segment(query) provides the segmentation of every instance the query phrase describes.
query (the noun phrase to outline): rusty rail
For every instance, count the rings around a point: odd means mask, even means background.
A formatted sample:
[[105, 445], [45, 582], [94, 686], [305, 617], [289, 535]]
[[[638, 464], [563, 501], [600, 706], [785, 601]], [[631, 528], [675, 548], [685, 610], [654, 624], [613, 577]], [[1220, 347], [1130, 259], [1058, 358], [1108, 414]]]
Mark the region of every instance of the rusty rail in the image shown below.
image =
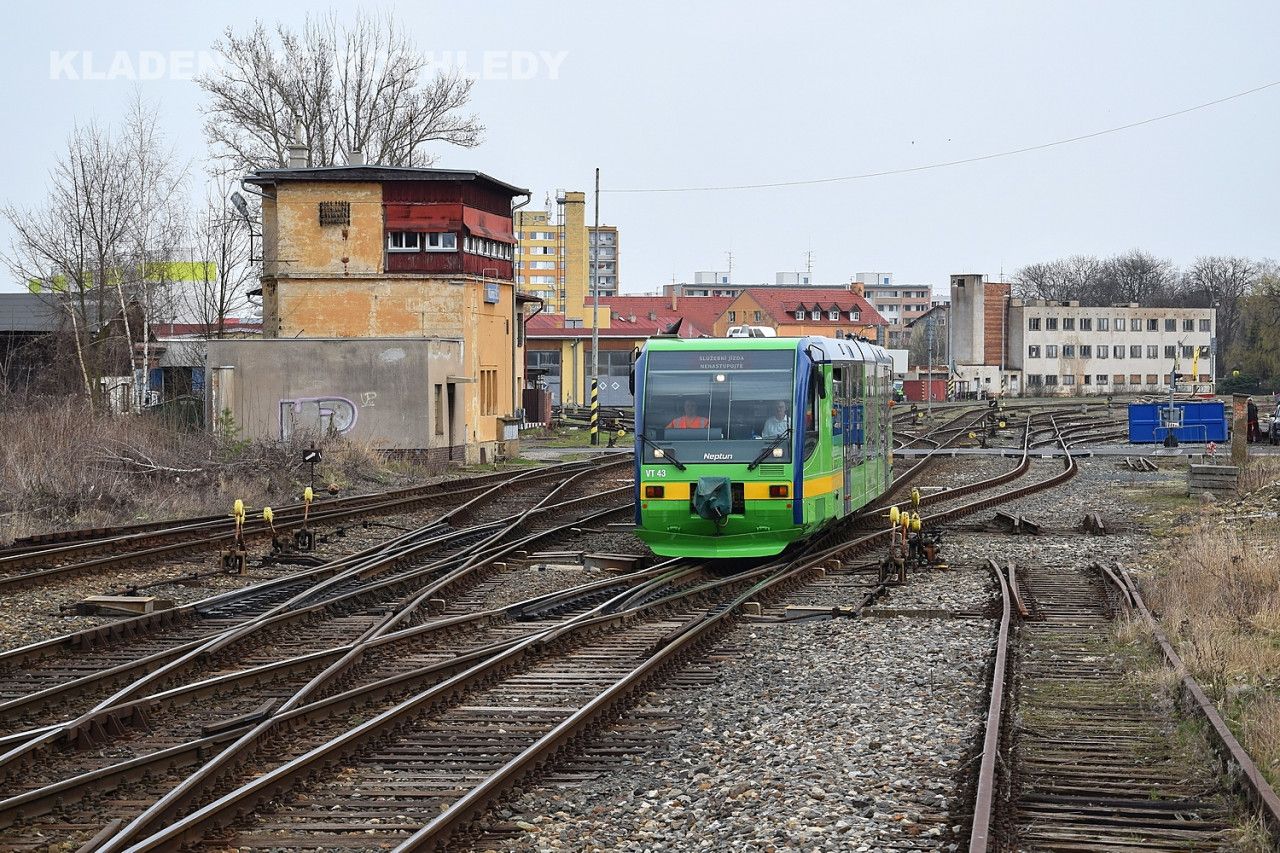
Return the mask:
[[996, 577], [1000, 585], [1002, 614], [997, 633], [996, 657], [994, 662], [981, 761], [976, 789], [975, 804], [968, 853], [987, 853], [995, 798], [996, 770], [1003, 712], [1005, 674], [1007, 663], [1009, 632], [1011, 620], [1010, 585], [996, 563], [990, 558], [987, 562], [990, 570]]

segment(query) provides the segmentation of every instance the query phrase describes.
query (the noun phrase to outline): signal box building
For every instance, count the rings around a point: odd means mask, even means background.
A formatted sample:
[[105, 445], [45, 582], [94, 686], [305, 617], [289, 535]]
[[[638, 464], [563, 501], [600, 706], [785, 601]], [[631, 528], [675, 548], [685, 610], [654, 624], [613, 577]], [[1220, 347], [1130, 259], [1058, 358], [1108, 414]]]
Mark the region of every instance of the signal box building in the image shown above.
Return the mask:
[[[529, 192], [478, 172], [364, 165], [336, 167], [268, 169], [250, 174], [244, 183], [259, 190], [262, 204], [262, 256], [263, 344], [301, 339], [373, 339], [367, 347], [309, 346], [307, 358], [289, 360], [296, 388], [264, 382], [285, 400], [333, 397], [381, 407], [415, 407], [397, 418], [394, 442], [384, 433], [363, 435], [360, 425], [379, 422], [373, 417], [330, 420], [320, 425], [331, 433], [350, 423], [348, 435], [387, 449], [425, 451], [428, 457], [472, 461], [515, 450], [523, 374], [523, 306], [534, 299], [518, 295], [513, 276], [515, 241], [512, 220], [513, 200]], [[442, 343], [400, 363], [416, 372], [408, 381], [423, 392], [400, 397], [353, 387], [325, 386], [373, 374], [362, 365], [353, 370], [344, 360], [419, 352], [415, 347], [378, 345], [380, 339], [431, 339]], [[279, 435], [305, 428], [281, 402], [279, 423], [268, 428]], [[231, 379], [241, 399], [251, 395], [249, 377]], [[255, 347], [252, 364], [270, 365], [270, 353]], [[213, 365], [225, 380], [236, 363]], [[259, 415], [243, 422], [262, 423]]]

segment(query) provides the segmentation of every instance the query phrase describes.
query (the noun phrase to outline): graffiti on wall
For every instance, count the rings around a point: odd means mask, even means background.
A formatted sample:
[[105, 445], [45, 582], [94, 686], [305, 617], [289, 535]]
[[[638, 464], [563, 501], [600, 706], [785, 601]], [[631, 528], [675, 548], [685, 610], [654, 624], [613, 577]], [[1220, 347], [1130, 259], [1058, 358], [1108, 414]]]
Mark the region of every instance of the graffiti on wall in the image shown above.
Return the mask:
[[285, 441], [295, 434], [308, 433], [323, 437], [343, 435], [353, 430], [358, 418], [357, 405], [345, 397], [326, 396], [279, 400], [280, 424], [280, 438]]

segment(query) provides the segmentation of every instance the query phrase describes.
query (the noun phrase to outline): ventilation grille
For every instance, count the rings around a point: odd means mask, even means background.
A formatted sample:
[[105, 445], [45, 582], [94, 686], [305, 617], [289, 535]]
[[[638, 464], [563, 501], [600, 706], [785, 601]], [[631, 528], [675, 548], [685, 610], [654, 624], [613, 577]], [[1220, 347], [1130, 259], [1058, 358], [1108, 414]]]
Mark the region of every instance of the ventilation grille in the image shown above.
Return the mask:
[[759, 465], [757, 471], [764, 477], [782, 477], [785, 475], [784, 466], [780, 465]]
[[327, 201], [318, 203], [319, 226], [343, 226], [350, 225], [350, 202], [344, 201]]

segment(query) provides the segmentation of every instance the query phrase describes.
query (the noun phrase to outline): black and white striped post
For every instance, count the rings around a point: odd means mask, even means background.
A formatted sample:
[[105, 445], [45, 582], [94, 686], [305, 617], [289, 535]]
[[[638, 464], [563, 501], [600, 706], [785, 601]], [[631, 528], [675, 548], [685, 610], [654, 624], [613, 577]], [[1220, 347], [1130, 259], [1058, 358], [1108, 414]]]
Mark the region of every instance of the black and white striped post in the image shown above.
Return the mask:
[[598, 387], [598, 377], [593, 377], [591, 388], [590, 419], [590, 442], [593, 446], [599, 444], [599, 410]]

